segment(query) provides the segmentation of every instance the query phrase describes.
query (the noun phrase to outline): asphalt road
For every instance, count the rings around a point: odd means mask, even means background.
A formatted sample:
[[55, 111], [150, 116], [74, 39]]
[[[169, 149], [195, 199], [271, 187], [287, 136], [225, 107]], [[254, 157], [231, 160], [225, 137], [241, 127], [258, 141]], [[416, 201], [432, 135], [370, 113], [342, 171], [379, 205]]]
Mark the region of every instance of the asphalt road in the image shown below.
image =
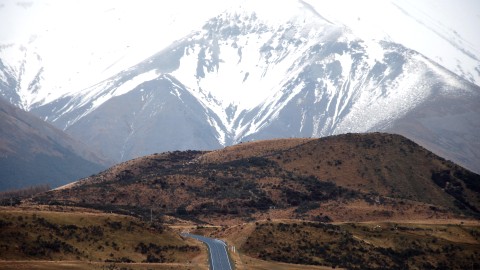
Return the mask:
[[220, 240], [192, 234], [181, 234], [185, 237], [190, 237], [198, 240], [205, 243], [208, 247], [210, 255], [210, 261], [211, 265], [210, 269], [215, 270], [232, 270], [226, 248], [226, 244]]

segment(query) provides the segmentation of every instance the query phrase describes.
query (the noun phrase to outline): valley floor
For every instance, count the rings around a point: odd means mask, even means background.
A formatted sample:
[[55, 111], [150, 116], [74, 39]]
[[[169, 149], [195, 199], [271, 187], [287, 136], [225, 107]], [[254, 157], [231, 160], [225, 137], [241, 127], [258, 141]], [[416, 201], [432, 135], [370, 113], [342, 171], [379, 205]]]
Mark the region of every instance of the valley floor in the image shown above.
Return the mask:
[[199, 225], [188, 221], [176, 222], [176, 218], [164, 219], [168, 224], [156, 225], [131, 217], [71, 207], [39, 207], [0, 207], [0, 269], [79, 269], [157, 269], [161, 270], [168, 269], [208, 269], [208, 256], [206, 247], [197, 241], [180, 237], [180, 232], [189, 232], [222, 239], [228, 243], [230, 256], [236, 270], [251, 269], [296, 269], [301, 270], [382, 268], [397, 269], [418, 269], [446, 267], [452, 269], [478, 268], [480, 264], [480, 220], [436, 219], [393, 221], [378, 221], [326, 223], [287, 219], [281, 220], [260, 220], [232, 225], [215, 226]]
[[209, 268], [205, 265], [193, 264], [167, 263], [114, 263], [92, 262], [70, 261], [0, 261], [0, 269], [9, 270], [27, 269], [30, 270], [76, 270], [115, 269], [144, 270], [148, 269], [153, 270], [179, 270], [194, 269], [205, 270]]

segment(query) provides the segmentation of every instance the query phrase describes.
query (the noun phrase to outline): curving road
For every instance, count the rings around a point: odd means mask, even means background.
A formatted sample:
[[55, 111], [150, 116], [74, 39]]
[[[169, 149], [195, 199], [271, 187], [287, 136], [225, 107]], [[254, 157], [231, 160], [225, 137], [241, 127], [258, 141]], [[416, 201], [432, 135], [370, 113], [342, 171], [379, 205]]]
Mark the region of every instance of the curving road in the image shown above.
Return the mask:
[[192, 234], [181, 234], [185, 237], [190, 237], [198, 240], [204, 243], [208, 246], [210, 256], [211, 270], [232, 270], [227, 252], [226, 248], [226, 244], [220, 240]]

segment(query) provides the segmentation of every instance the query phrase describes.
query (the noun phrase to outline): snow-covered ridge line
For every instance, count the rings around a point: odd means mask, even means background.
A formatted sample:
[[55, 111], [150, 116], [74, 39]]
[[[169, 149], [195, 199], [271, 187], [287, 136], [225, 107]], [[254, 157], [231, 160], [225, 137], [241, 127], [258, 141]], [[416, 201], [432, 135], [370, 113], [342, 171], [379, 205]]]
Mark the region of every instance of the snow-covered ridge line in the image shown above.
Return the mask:
[[[312, 1], [292, 1], [278, 3], [279, 17], [272, 16], [270, 6], [255, 7], [269, 2], [245, 1], [207, 21], [203, 26], [135, 65], [83, 90], [70, 92], [53, 101], [35, 105], [32, 111], [70, 133], [102, 150], [114, 159], [123, 160], [155, 152], [189, 149], [212, 149], [247, 140], [281, 137], [318, 137], [348, 132], [385, 131], [399, 126], [421, 138], [431, 138], [432, 144], [444, 150], [475, 148], [468, 136], [459, 133], [465, 130], [475, 135], [476, 125], [471, 125], [477, 105], [458, 109], [455, 104], [475, 102], [480, 92], [477, 87], [463, 80], [426, 56], [393, 41], [397, 37], [365, 38], [360, 34], [366, 17], [353, 18], [361, 26], [350, 29], [348, 25], [332, 18], [331, 10]], [[434, 28], [429, 29], [403, 13], [391, 2], [372, 0], [378, 2], [394, 18], [407, 18], [405, 28], [415, 25], [436, 39], [440, 37], [431, 30], [443, 31], [441, 26], [433, 25], [422, 17], [416, 18]], [[399, 5], [415, 16], [420, 16], [407, 6]], [[445, 127], [445, 123], [455, 122], [455, 130]], [[432, 121], [428, 117], [435, 113], [441, 115]], [[477, 159], [469, 153], [464, 152], [472, 161]], [[5, 81], [9, 81], [9, 73], [4, 73]], [[446, 102], [452, 102], [452, 112]], [[459, 50], [447, 43], [449, 49]], [[392, 2], [398, 6], [403, 0]], [[462, 52], [454, 56], [465, 57]]]
[[[139, 27], [127, 27], [132, 14], [122, 12], [130, 10], [129, 3], [123, 3], [108, 7], [111, 3], [102, 3], [95, 7], [84, 7], [79, 3], [65, 10], [63, 5], [45, 0], [33, 4], [27, 9], [8, 3], [0, 12], [0, 21], [8, 20], [4, 25], [17, 25], [9, 21], [21, 20], [28, 14], [34, 12], [48, 12], [45, 18], [59, 16], [65, 20], [63, 31], [33, 32], [22, 42], [12, 39], [0, 40], [0, 43], [9, 44], [0, 46], [0, 58], [5, 66], [14, 72], [10, 76], [16, 79], [16, 94], [2, 94], [13, 103], [28, 110], [47, 104], [64, 95], [71, 95], [112, 76], [120, 71], [132, 66], [146, 58], [156, 50], [165, 47], [193, 30], [186, 25], [179, 31], [170, 31], [174, 26], [173, 21], [180, 22], [175, 16], [183, 16], [186, 11], [178, 12], [170, 10], [166, 16], [154, 16], [163, 20], [173, 20], [144, 26], [146, 30], [155, 25], [155, 35], [142, 35], [143, 38], [160, 36], [163, 41], [160, 45], [157, 40], [129, 40], [124, 37], [138, 37], [138, 31]], [[426, 0], [422, 1], [400, 0], [385, 1], [381, 0], [370, 0], [366, 2], [347, 0], [330, 1], [324, 0], [312, 0], [261, 1], [245, 0], [240, 2], [216, 1], [203, 16], [197, 18], [195, 14], [184, 15], [192, 19], [192, 25], [198, 25], [208, 17], [230, 6], [229, 12], [246, 15], [255, 12], [258, 18], [266, 23], [279, 24], [294, 18], [301, 22], [304, 17], [314, 16], [330, 24], [344, 25], [364, 40], [386, 40], [402, 44], [419, 52], [465, 79], [480, 85], [480, 38], [474, 26], [480, 24], [480, 2], [473, 0], [465, 0], [457, 3], [443, 0]], [[95, 29], [91, 29], [93, 37], [83, 37], [68, 27], [78, 15], [67, 13], [77, 11], [84, 8], [93, 11], [89, 25], [97, 25], [98, 31], [105, 33], [103, 24], [108, 25], [113, 22], [123, 28], [119, 32], [123, 38], [117, 37], [117, 33], [109, 33], [110, 40], [101, 39], [101, 44], [81, 44], [93, 40], [97, 40], [100, 36], [95, 34]], [[66, 31], [75, 33], [76, 38], [72, 38], [73, 45], [66, 42]], [[145, 14], [158, 10], [141, 4], [134, 9], [145, 9]], [[115, 16], [125, 14], [125, 22], [119, 22]], [[145, 23], [150, 16], [142, 16], [142, 20], [134, 23]], [[184, 8], [180, 2], [171, 7]], [[150, 45], [147, 49], [138, 44]], [[40, 21], [35, 24], [44, 27]], [[271, 12], [273, 4], [276, 12]], [[98, 48], [100, 52], [90, 51]], [[21, 65], [24, 70], [20, 76]], [[168, 34], [178, 32], [178, 35]], [[2, 33], [9, 34], [9, 30]]]

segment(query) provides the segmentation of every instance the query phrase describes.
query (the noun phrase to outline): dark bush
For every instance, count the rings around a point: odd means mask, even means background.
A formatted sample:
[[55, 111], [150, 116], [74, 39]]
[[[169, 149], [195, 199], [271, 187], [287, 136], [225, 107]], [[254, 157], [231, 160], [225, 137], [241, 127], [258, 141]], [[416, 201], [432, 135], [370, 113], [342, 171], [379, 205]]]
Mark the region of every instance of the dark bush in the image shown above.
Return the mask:
[[111, 229], [116, 230], [120, 230], [122, 227], [122, 223], [120, 222], [111, 222], [107, 221], [107, 224]]
[[459, 170], [455, 171], [454, 176], [461, 180], [466, 184], [467, 188], [480, 193], [480, 175], [467, 171], [466, 171]]
[[296, 210], [295, 208], [295, 212], [301, 214], [305, 213], [311, 210], [316, 209], [320, 207], [320, 203], [316, 202], [307, 202], [298, 206]]
[[451, 177], [450, 172], [449, 170], [443, 170], [445, 171], [436, 172], [432, 172], [431, 178], [434, 182], [437, 185], [442, 188], [445, 188], [446, 184], [446, 183], [451, 181]]

